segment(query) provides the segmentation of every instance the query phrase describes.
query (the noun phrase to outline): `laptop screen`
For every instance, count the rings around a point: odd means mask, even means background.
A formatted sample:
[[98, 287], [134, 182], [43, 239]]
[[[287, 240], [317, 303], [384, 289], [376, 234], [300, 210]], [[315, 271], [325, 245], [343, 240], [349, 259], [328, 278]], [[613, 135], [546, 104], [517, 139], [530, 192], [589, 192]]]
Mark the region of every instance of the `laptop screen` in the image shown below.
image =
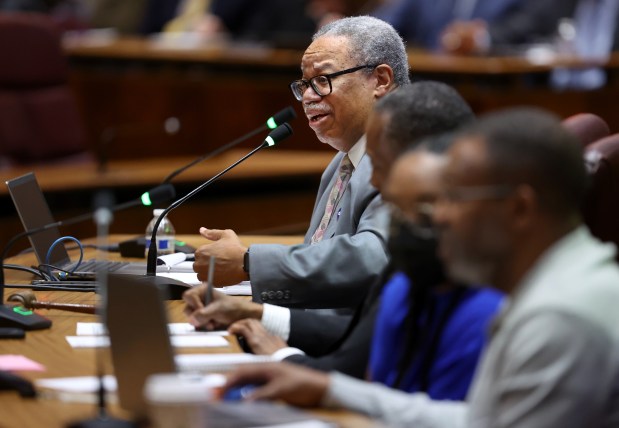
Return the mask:
[[[33, 172], [6, 182], [8, 189], [19, 217], [25, 230], [32, 230], [55, 222], [48, 205]], [[56, 239], [61, 237], [59, 230], [56, 226], [45, 231], [33, 234], [28, 237], [39, 263], [45, 263], [48, 250]], [[57, 245], [54, 249], [49, 260], [50, 264], [62, 267], [67, 265], [71, 262], [69, 256], [63, 245]]]
[[164, 302], [167, 297], [165, 291], [145, 278], [128, 275], [118, 275], [110, 274], [107, 282], [106, 323], [110, 339], [112, 360], [118, 385], [118, 396], [121, 407], [139, 415], [145, 413], [146, 405], [143, 394], [143, 387], [148, 376], [158, 373], [172, 373], [176, 371], [174, 354], [167, 327], [168, 321]]

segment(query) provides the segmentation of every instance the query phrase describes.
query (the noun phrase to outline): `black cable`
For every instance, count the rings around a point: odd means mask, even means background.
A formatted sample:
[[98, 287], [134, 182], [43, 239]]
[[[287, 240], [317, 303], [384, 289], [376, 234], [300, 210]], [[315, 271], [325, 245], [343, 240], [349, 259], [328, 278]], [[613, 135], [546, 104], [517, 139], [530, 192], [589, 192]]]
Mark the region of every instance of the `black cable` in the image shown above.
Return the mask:
[[63, 286], [60, 280], [58, 286], [30, 284], [6, 284], [5, 287], [23, 289], [30, 289], [34, 291], [67, 291], [90, 292], [96, 292], [96, 288], [94, 287]]
[[40, 277], [43, 279], [47, 279], [49, 278], [40, 271], [35, 268], [21, 265], [11, 264], [4, 264], [1, 266], [5, 269], [9, 269], [27, 272]]

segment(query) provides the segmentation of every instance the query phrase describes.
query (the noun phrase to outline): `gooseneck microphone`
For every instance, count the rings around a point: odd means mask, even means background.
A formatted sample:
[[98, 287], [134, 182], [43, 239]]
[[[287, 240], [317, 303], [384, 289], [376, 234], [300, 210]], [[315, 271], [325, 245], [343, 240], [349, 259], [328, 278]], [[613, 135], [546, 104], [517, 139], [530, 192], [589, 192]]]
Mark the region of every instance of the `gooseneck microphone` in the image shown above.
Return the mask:
[[[51, 326], [51, 321], [30, 311], [23, 310], [23, 308], [1, 305], [4, 300], [4, 289], [5, 285], [4, 274], [4, 261], [13, 245], [21, 238], [43, 232], [55, 227], [70, 225], [90, 219], [94, 217], [97, 211], [48, 224], [34, 229], [27, 230], [16, 235], [6, 244], [0, 257], [0, 327], [5, 326], [16, 326], [28, 330], [44, 328]], [[138, 199], [130, 201], [111, 207], [109, 211], [117, 211], [140, 205], [148, 206], [166, 201], [175, 197], [175, 190], [172, 184], [167, 183], [156, 187], [146, 192]]]
[[[156, 277], [157, 244], [156, 240], [156, 236], [160, 223], [167, 214], [201, 191], [230, 170], [235, 167], [260, 150], [266, 147], [271, 147], [275, 145], [290, 136], [293, 132], [289, 124], [283, 123], [274, 130], [270, 132], [262, 144], [257, 147], [237, 161], [193, 190], [183, 197], [172, 203], [169, 207], [164, 210], [155, 223], [151, 237], [147, 260], [147, 268], [146, 273], [147, 277]], [[174, 282], [169, 278], [162, 278], [167, 282]]]
[[290, 105], [271, 116], [263, 125], [236, 139], [235, 140], [199, 157], [174, 171], [164, 178], [163, 183], [168, 183], [177, 176], [186, 170], [197, 164], [220, 154], [234, 147], [259, 133], [267, 130], [268, 129], [274, 130], [279, 126], [297, 117], [295, 110]]
[[[172, 184], [167, 183], [158, 186], [142, 194], [139, 199], [136, 199], [110, 207], [110, 211], [114, 212], [137, 206], [149, 206], [158, 204], [169, 200], [175, 197], [176, 193]], [[37, 228], [26, 230], [14, 236], [5, 246], [0, 259], [0, 263], [4, 261], [13, 245], [21, 238], [43, 232], [50, 229], [62, 226], [66, 226], [88, 220], [94, 217], [97, 211], [95, 211], [52, 223], [47, 224]], [[3, 290], [4, 278], [2, 269], [0, 269], [0, 302], [3, 302]]]
[[[176, 193], [172, 184], [167, 183], [158, 186], [142, 194], [139, 199], [135, 199], [121, 204], [115, 205], [109, 209], [113, 212], [118, 211], [137, 206], [149, 206], [158, 204], [169, 200], [175, 197]], [[55, 227], [66, 226], [88, 220], [94, 217], [96, 212], [91, 212], [45, 225], [38, 228], [27, 230], [17, 235], [5, 246], [5, 250], [12, 245], [14, 240], [17, 240], [24, 236], [29, 236]]]

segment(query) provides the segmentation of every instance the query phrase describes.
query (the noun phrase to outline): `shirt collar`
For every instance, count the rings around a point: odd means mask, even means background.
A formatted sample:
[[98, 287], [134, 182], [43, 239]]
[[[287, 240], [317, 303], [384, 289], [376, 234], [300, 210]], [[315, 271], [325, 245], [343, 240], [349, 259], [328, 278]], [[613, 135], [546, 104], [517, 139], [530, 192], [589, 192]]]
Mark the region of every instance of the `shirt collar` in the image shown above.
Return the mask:
[[357, 168], [362, 158], [365, 154], [366, 150], [366, 138], [364, 134], [347, 153], [349, 158], [355, 169]]

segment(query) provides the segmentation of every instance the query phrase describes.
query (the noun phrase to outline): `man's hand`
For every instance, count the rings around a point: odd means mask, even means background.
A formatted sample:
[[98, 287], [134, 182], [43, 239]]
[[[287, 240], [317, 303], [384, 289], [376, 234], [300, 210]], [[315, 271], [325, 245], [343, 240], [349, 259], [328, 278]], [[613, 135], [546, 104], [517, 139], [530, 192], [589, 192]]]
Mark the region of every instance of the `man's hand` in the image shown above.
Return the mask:
[[247, 344], [255, 354], [262, 355], [270, 355], [280, 349], [287, 347], [286, 342], [278, 336], [270, 334], [263, 326], [261, 322], [255, 319], [243, 319], [232, 324], [228, 329], [229, 333], [242, 336], [244, 337]]
[[269, 399], [280, 399], [297, 406], [314, 407], [319, 405], [328, 389], [329, 383], [329, 378], [328, 374], [310, 369], [282, 362], [283, 363], [273, 363], [241, 366], [233, 372], [227, 375], [226, 389], [251, 384], [260, 385], [246, 398], [250, 400]]
[[195, 260], [193, 268], [198, 275], [199, 281], [207, 281], [210, 256], [216, 256], [216, 263], [214, 275], [216, 286], [224, 286], [237, 284], [248, 279], [248, 275], [243, 271], [244, 256], [248, 247], [243, 246], [235, 232], [229, 229], [223, 230], [209, 229], [202, 227], [199, 232], [205, 238], [214, 242], [199, 247], [195, 253]]
[[193, 326], [210, 330], [225, 328], [236, 321], [247, 318], [251, 318], [259, 320], [262, 318], [262, 305], [250, 301], [229, 296], [213, 290], [213, 300], [209, 305], [204, 306], [204, 298], [207, 288], [207, 284], [201, 284], [186, 291], [183, 295], [183, 299], [185, 302], [184, 312]]
[[476, 54], [487, 54], [490, 48], [490, 35], [489, 35], [486, 22], [481, 20], [474, 20], [470, 21], [456, 21], [445, 28], [440, 38], [442, 49], [446, 52], [454, 54], [461, 54], [465, 55]]

